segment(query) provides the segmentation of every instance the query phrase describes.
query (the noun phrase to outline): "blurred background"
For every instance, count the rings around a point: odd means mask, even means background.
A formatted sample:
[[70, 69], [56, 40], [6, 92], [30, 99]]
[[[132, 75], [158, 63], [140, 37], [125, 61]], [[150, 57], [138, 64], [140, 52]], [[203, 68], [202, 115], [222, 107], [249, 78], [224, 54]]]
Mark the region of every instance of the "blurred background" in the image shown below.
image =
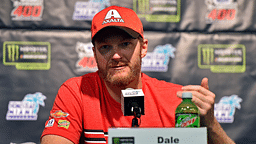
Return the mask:
[[255, 108], [256, 98], [256, 51], [254, 47], [256, 43], [256, 9], [254, 0], [57, 0], [1, 0], [0, 9], [0, 44], [1, 48], [0, 55], [0, 107], [0, 144], [40, 144], [39, 139], [59, 88], [63, 82], [72, 77], [79, 76], [92, 72], [97, 71], [97, 67], [92, 50], [90, 27], [93, 16], [102, 9], [112, 5], [122, 6], [133, 9], [139, 16], [144, 26], [145, 36], [149, 41], [149, 48], [147, 56], [142, 61], [142, 71], [150, 76], [158, 79], [183, 85], [194, 84], [200, 84], [203, 77], [208, 77], [210, 90], [216, 94], [215, 105], [215, 116], [229, 136], [238, 144], [256, 143], [256, 112]]

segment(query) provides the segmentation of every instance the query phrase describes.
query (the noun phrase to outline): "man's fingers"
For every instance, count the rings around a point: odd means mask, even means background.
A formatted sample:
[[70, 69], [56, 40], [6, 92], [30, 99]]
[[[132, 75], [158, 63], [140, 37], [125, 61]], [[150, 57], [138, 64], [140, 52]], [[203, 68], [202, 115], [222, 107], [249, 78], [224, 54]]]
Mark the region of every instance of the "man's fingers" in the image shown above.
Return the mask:
[[214, 103], [215, 97], [214, 95], [208, 96], [205, 95], [197, 91], [179, 91], [178, 93], [177, 91], [177, 96], [181, 98], [182, 98], [182, 93], [185, 92], [191, 92], [193, 97], [192, 100], [192, 101], [196, 101], [195, 102], [199, 100], [201, 101], [199, 102], [202, 102], [212, 104]]
[[208, 90], [209, 90], [208, 79], [208, 77], [207, 79], [206, 77], [202, 79], [201, 86]]
[[197, 106], [199, 109], [200, 113], [202, 116], [206, 115], [208, 111], [212, 108], [212, 104], [214, 103], [214, 99], [213, 97], [209, 97], [205, 96], [202, 94], [196, 91], [179, 91], [178, 93], [177, 91], [177, 96], [181, 98], [182, 98], [182, 93], [185, 92], [191, 92], [193, 96], [192, 98], [192, 102], [194, 102]]
[[199, 109], [201, 115], [203, 115], [203, 116], [207, 114], [207, 113], [212, 107], [212, 103], [215, 101], [210, 98], [204, 99], [201, 98], [203, 97], [197, 97], [197, 95], [195, 95], [194, 97], [193, 95], [192, 102], [194, 102], [196, 104]]
[[193, 96], [192, 101], [196, 104], [200, 111], [201, 115], [207, 115], [207, 114], [213, 107], [215, 99], [215, 94], [213, 92], [209, 91], [208, 78], [203, 78], [201, 82], [201, 85], [189, 85], [182, 87], [182, 91], [177, 92], [177, 96], [181, 98], [182, 98], [182, 93], [185, 92], [191, 92]]
[[213, 93], [204, 87], [199, 85], [188, 85], [181, 88], [183, 89], [181, 90], [186, 91], [196, 91], [201, 93], [205, 95], [215, 95]]

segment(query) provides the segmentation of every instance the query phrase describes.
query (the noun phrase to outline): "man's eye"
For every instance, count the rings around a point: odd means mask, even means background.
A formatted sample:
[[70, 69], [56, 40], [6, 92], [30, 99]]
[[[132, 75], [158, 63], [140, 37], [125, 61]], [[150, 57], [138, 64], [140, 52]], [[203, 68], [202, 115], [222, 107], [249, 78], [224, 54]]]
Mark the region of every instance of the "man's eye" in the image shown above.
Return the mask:
[[105, 54], [112, 48], [108, 45], [104, 45], [99, 48], [99, 51], [101, 54]]
[[110, 47], [108, 45], [104, 45], [99, 48], [101, 49], [108, 49]]
[[125, 42], [121, 44], [123, 45], [121, 46], [126, 47], [128, 46], [132, 43], [128, 42]]

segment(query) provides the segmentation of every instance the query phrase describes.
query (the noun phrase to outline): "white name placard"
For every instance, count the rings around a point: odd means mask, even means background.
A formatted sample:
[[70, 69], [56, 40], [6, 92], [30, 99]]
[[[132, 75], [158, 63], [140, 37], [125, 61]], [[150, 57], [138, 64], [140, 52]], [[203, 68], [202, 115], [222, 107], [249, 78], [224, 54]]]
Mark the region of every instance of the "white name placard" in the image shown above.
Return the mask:
[[203, 127], [199, 128], [109, 128], [108, 133], [108, 143], [111, 144], [207, 144], [207, 131], [206, 127]]

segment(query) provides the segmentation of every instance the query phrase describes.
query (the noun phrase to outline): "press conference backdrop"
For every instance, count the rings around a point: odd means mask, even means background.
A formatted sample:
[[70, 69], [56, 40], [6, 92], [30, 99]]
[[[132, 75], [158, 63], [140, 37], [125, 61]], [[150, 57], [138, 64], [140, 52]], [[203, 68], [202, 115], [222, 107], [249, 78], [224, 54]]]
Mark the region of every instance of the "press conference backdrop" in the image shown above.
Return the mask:
[[229, 136], [238, 144], [256, 143], [256, 112], [255, 108], [256, 98], [256, 52], [255, 48], [256, 44], [256, 23], [255, 0], [249, 0], [120, 0], [2, 0], [0, 6], [0, 44], [1, 48], [0, 55], [1, 62], [0, 67], [0, 144], [40, 143], [39, 139], [59, 88], [61, 84], [69, 78], [96, 71], [97, 67], [93, 54], [90, 39], [91, 20], [95, 14], [104, 8], [113, 5], [123, 6], [134, 10], [140, 18], [144, 26], [145, 36], [149, 41], [149, 48], [147, 56], [142, 61], [142, 71], [150, 76], [158, 79], [183, 85], [194, 84], [200, 84], [203, 77], [208, 77], [210, 90], [216, 94], [215, 107], [215, 116]]

